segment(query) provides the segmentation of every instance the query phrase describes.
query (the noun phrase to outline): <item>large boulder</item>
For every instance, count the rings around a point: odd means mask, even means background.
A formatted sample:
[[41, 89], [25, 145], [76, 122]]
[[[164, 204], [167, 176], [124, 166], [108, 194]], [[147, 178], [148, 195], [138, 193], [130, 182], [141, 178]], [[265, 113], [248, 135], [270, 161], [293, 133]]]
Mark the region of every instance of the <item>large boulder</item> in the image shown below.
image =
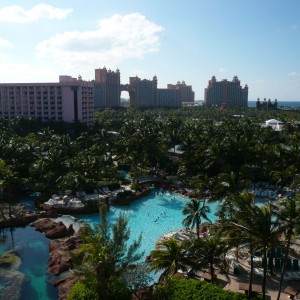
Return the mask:
[[5, 252], [0, 258], [0, 270], [4, 269], [3, 268], [12, 270], [16, 270], [20, 267], [21, 263], [21, 258], [18, 256], [16, 254], [13, 250], [12, 250]]
[[72, 261], [70, 256], [70, 252], [73, 251], [78, 248], [81, 244], [80, 240], [79, 239], [74, 237], [71, 237], [65, 240], [57, 240], [53, 241], [49, 244], [49, 248], [50, 256], [48, 264], [48, 272], [54, 275], [58, 275], [65, 271], [69, 270], [72, 266]]
[[50, 229], [45, 232], [45, 236], [52, 239], [56, 238], [60, 238], [68, 236], [69, 234], [68, 228], [64, 225], [64, 223], [60, 221], [61, 222], [55, 223], [54, 221], [55, 226], [54, 227]]
[[48, 230], [50, 230], [54, 228], [56, 224], [54, 221], [48, 218], [41, 218], [31, 224], [37, 231], [44, 232], [44, 233]]
[[80, 278], [76, 276], [72, 275], [67, 277], [66, 277], [55, 282], [54, 285], [55, 286], [58, 288], [59, 296], [59, 300], [66, 300], [69, 293], [72, 287]]
[[0, 280], [1, 284], [0, 295], [0, 299], [5, 299], [16, 300], [21, 298], [21, 293], [23, 284], [27, 281], [25, 274], [18, 271], [18, 269], [21, 263], [21, 258], [16, 255], [14, 251], [8, 251], [1, 256], [0, 261]]
[[36, 221], [31, 224], [35, 229], [41, 232], [45, 233], [45, 236], [52, 239], [66, 237], [71, 235], [74, 234], [74, 230], [72, 225], [70, 225], [68, 229], [63, 222], [55, 222], [54, 220], [47, 218], [43, 218]]

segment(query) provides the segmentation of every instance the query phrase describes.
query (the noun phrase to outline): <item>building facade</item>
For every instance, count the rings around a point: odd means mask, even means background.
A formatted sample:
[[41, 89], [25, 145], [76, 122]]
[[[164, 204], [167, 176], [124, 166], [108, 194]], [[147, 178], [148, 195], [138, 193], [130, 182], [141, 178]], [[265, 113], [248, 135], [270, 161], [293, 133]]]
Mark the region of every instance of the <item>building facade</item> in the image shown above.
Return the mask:
[[181, 107], [182, 103], [181, 102], [181, 95], [179, 90], [175, 89], [171, 89], [165, 88], [167, 89], [158, 89], [157, 96], [157, 107], [170, 108], [174, 108]]
[[120, 72], [118, 69], [115, 71], [108, 70], [105, 68], [95, 70], [94, 93], [95, 109], [112, 108], [119, 107], [120, 105], [121, 92], [126, 90], [129, 94], [130, 102], [130, 107], [143, 108], [166, 107], [181, 107], [184, 102], [194, 103], [194, 93], [192, 89], [192, 86], [186, 85], [184, 81], [176, 83], [176, 85], [168, 84], [167, 89], [157, 89], [157, 78], [155, 75], [152, 79], [142, 79], [136, 76], [129, 78], [129, 84], [120, 84]]
[[264, 102], [263, 100], [261, 103], [260, 98], [258, 98], [256, 104], [256, 109], [261, 110], [276, 110], [278, 106], [278, 104], [277, 99], [275, 99], [273, 104], [271, 101], [271, 99], [268, 99], [268, 102], [266, 98], [264, 98]]
[[51, 120], [58, 121], [74, 122], [78, 121], [84, 123], [89, 126], [93, 125], [94, 111], [94, 105], [93, 82], [82, 81], [81, 76], [77, 79], [70, 76], [59, 76], [59, 83], [16, 83], [0, 84], [0, 117], [10, 119], [21, 116], [34, 118], [46, 122]]
[[121, 92], [120, 87], [120, 73], [118, 69], [115, 71], [107, 70], [104, 66], [104, 68], [95, 69], [94, 93], [94, 98], [95, 108], [115, 108], [120, 107], [120, 96]]
[[179, 80], [176, 85], [170, 84], [167, 85], [167, 88], [170, 89], [179, 91], [180, 95], [180, 103], [190, 102], [194, 103], [195, 99], [195, 95], [191, 85], [186, 85], [185, 81], [182, 81], [181, 84]]
[[222, 107], [248, 107], [248, 87], [246, 84], [244, 88], [240, 85], [240, 81], [237, 76], [233, 76], [232, 82], [225, 79], [221, 81], [217, 81], [214, 75], [211, 80], [209, 80], [208, 86], [205, 90], [204, 101], [205, 106], [209, 107], [213, 106]]
[[136, 76], [137, 77], [131, 77], [129, 78], [130, 102], [130, 107], [152, 108], [157, 106], [157, 78], [155, 75], [152, 80], [142, 79]]

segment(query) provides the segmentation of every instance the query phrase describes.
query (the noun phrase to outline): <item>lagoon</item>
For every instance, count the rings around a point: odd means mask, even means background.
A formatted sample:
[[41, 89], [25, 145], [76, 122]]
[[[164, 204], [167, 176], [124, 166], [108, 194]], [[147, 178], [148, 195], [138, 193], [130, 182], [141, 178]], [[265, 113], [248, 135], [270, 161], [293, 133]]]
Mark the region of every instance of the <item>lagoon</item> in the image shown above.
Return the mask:
[[[142, 233], [142, 240], [141, 251], [144, 251], [144, 260], [154, 248], [156, 242], [160, 236], [174, 230], [183, 228], [182, 221], [184, 218], [182, 211], [189, 198], [177, 194], [155, 189], [152, 189], [150, 194], [126, 206], [112, 206], [108, 214], [108, 222], [115, 222], [121, 212], [128, 217], [128, 225], [130, 229], [130, 242], [138, 238]], [[51, 300], [58, 299], [58, 294], [57, 289], [52, 286], [54, 276], [47, 275], [47, 264], [49, 256], [48, 247], [50, 240], [46, 238], [43, 234], [28, 226], [25, 228], [16, 228], [11, 231], [9, 229], [5, 230], [5, 237], [0, 243], [0, 252], [1, 256], [6, 250], [15, 249], [17, 254], [22, 260], [22, 264], [19, 271], [23, 272], [26, 276], [27, 280], [23, 287], [21, 300], [38, 300], [36, 299]], [[95, 214], [75, 216], [84, 221], [91, 225], [95, 225], [99, 223], [99, 214]], [[215, 222], [216, 216], [213, 214], [217, 211], [218, 203], [210, 203], [211, 211], [209, 215], [210, 220]], [[0, 299], [1, 297], [1, 285], [0, 287]]]
[[[182, 211], [189, 198], [173, 193], [167, 192], [162, 190], [152, 189], [150, 194], [134, 202], [127, 206], [112, 206], [108, 215], [108, 222], [115, 222], [121, 212], [128, 218], [128, 226], [130, 229], [130, 242], [138, 238], [141, 233], [142, 235], [142, 241], [141, 250], [145, 252], [145, 259], [155, 247], [155, 244], [159, 237], [171, 231], [183, 228], [182, 222], [184, 218]], [[82, 215], [77, 217], [91, 225], [95, 225], [99, 223], [99, 214], [95, 214], [91, 215]], [[210, 203], [211, 212], [208, 216], [213, 223], [217, 217], [213, 214], [217, 211], [218, 203]]]
[[[0, 253], [1, 257], [6, 251], [13, 249], [15, 250], [16, 255], [20, 257], [22, 261], [19, 271], [25, 275], [26, 280], [22, 286], [21, 295], [21, 300], [51, 300], [58, 299], [58, 290], [52, 286], [51, 281], [53, 278], [47, 275], [47, 265], [49, 257], [48, 246], [50, 240], [32, 227], [21, 227], [10, 230], [9, 228], [1, 231]], [[4, 299], [2, 296], [2, 289], [0, 285], [0, 299]], [[2, 277], [0, 281], [4, 281]]]

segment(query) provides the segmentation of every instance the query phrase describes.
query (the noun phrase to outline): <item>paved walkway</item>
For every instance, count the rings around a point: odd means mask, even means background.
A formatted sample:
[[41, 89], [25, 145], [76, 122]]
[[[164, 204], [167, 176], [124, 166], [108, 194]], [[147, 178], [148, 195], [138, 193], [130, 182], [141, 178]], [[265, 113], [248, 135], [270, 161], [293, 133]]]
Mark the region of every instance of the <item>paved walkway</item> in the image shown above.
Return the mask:
[[[219, 279], [221, 284], [224, 283], [224, 289], [233, 291], [238, 292], [243, 292], [239, 288], [239, 282], [243, 282], [248, 283], [249, 281], [249, 276], [248, 276], [250, 269], [249, 264], [245, 261], [239, 261], [240, 271], [240, 275], [233, 275], [232, 269], [229, 275], [230, 281], [229, 283], [227, 278], [223, 275], [218, 275], [218, 279]], [[270, 300], [275, 300], [277, 299], [280, 277], [280, 273], [276, 273], [273, 275], [268, 275], [266, 282], [266, 294], [271, 297]], [[300, 281], [293, 281], [289, 282], [284, 282], [282, 287], [281, 300], [285, 300], [289, 299], [287, 294], [282, 291], [287, 287], [287, 286], [291, 286], [296, 289], [300, 289]], [[253, 283], [255, 284], [262, 285], [262, 275], [253, 275]]]

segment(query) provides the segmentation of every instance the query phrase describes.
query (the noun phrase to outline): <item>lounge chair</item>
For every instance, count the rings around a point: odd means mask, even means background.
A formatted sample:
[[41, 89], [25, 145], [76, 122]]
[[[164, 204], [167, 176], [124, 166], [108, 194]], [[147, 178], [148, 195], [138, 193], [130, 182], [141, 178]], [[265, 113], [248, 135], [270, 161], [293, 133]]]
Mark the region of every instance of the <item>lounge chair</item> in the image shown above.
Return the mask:
[[284, 281], [287, 281], [285, 282], [290, 281], [299, 280], [300, 278], [300, 271], [287, 271], [286, 273], [285, 271], [284, 277]]
[[263, 276], [263, 269], [261, 268], [255, 268], [254, 267], [253, 272], [254, 275]]

